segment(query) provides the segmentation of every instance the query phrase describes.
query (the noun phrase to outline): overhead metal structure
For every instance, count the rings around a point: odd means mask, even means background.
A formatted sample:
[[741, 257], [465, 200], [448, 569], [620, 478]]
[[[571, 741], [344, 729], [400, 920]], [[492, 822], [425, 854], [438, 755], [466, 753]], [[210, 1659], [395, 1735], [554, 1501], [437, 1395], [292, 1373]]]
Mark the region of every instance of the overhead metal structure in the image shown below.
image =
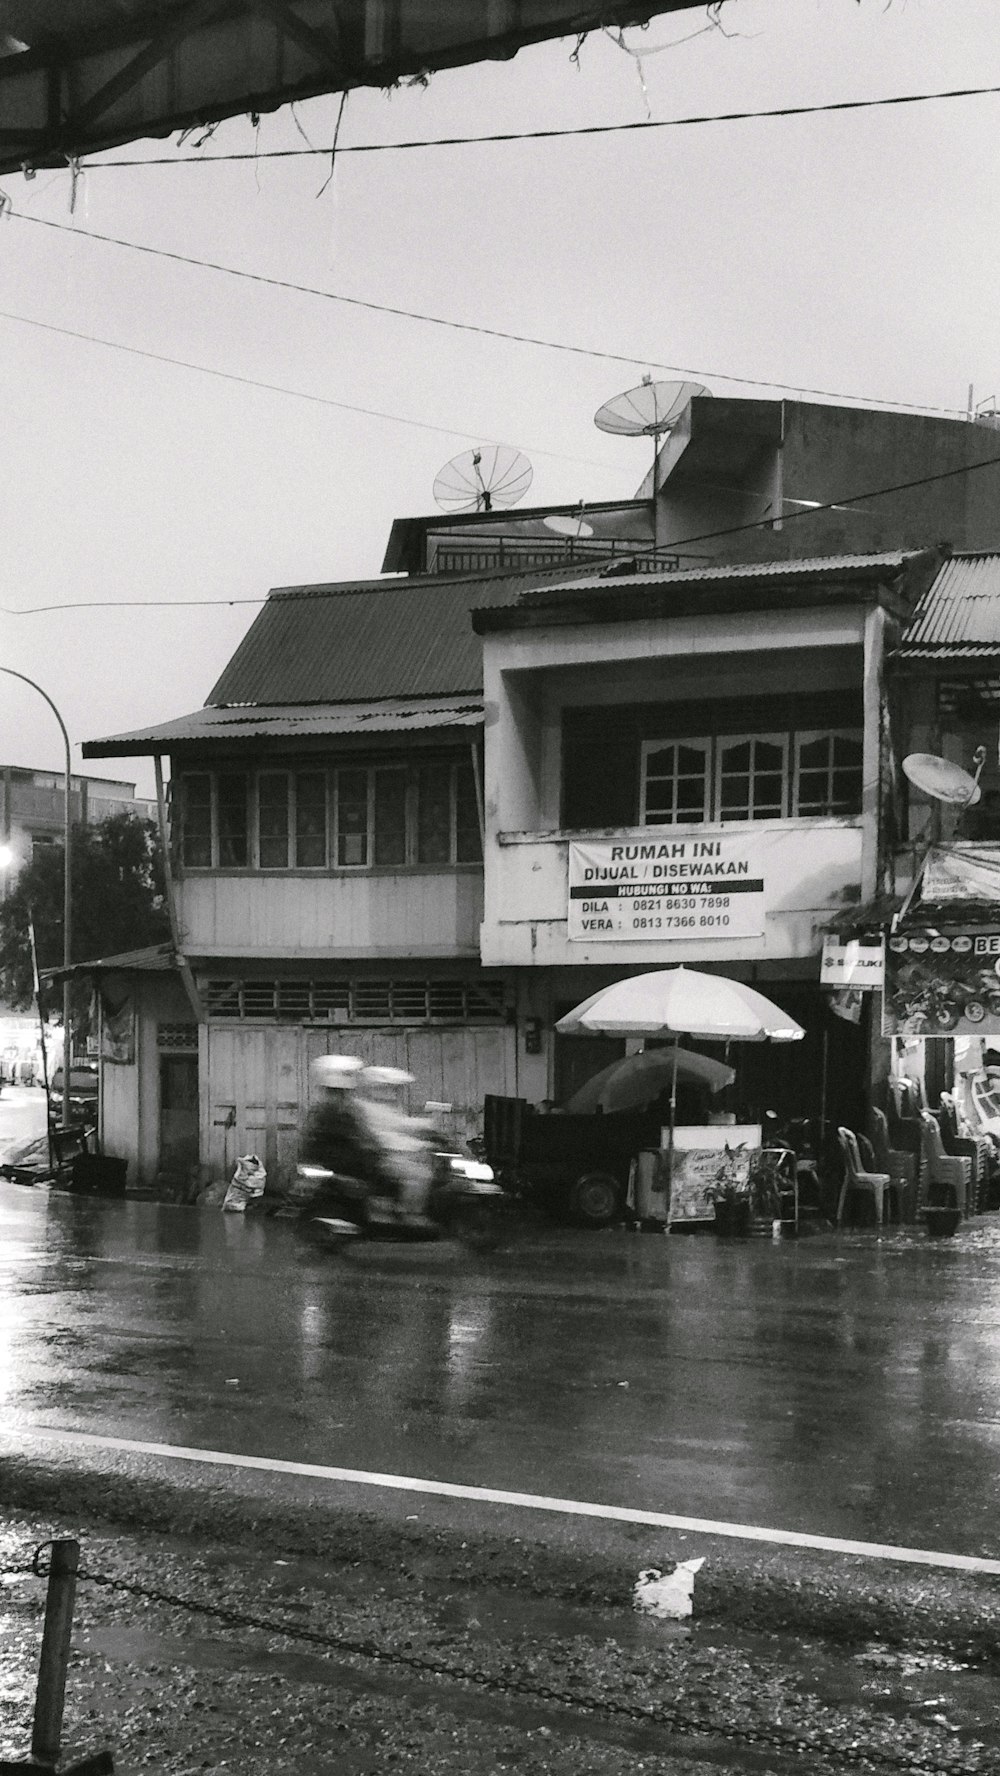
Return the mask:
[[269, 112], [291, 101], [367, 86], [385, 87], [444, 68], [511, 57], [530, 43], [599, 29], [646, 24], [655, 15], [696, 10], [705, 0], [7, 0], [0, 13], [0, 172], [56, 166], [129, 142], [202, 126], [237, 114]]

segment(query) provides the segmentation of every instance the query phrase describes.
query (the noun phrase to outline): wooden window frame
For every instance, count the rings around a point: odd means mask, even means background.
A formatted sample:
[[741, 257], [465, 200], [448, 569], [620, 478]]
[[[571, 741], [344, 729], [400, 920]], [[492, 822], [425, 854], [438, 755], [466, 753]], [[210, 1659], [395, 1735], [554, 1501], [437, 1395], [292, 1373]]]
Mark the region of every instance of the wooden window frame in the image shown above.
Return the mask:
[[[791, 804], [794, 818], [807, 819], [832, 818], [856, 818], [860, 815], [863, 790], [864, 756], [864, 729], [828, 729], [799, 730], [794, 733], [794, 753]], [[826, 769], [827, 785], [826, 812], [811, 811], [805, 814], [800, 813], [801, 750], [804, 745], [814, 744], [822, 739], [834, 743], [838, 740], [852, 741], [861, 748], [860, 770], [861, 774], [857, 807], [852, 815], [835, 815], [832, 811], [833, 797], [832, 793], [834, 772], [837, 768], [834, 762], [831, 748]], [[817, 767], [806, 767], [813, 771]]]
[[[273, 875], [342, 872], [353, 874], [385, 870], [482, 868], [482, 856], [458, 860], [460, 771], [472, 768], [455, 756], [436, 758], [430, 753], [425, 759], [403, 761], [370, 759], [318, 765], [277, 765], [241, 770], [215, 767], [178, 771], [172, 790], [179, 805], [176, 856], [179, 867], [186, 871]], [[448, 773], [449, 856], [446, 862], [419, 862], [419, 772], [422, 764], [437, 764]], [[395, 773], [403, 782], [404, 855], [401, 862], [376, 862], [376, 773]], [[221, 857], [219, 778], [226, 775], [243, 778], [247, 786], [247, 860], [245, 864], [222, 864]], [[324, 784], [324, 862], [306, 865], [298, 861], [299, 779], [304, 776], [322, 777]], [[284, 863], [261, 863], [261, 782], [267, 777], [284, 778], [287, 816], [287, 843]], [[364, 862], [341, 862], [341, 781], [345, 772], [365, 778]], [[192, 779], [207, 779], [210, 799], [209, 840], [210, 862], [192, 864], [185, 857], [185, 829], [187, 814], [187, 784]]]
[[[685, 736], [643, 740], [641, 743], [639, 825], [673, 826], [706, 824], [712, 819], [713, 769], [713, 738], [709, 736]], [[676, 750], [682, 746], [704, 749], [705, 762], [703, 808], [702, 821], [676, 818], [676, 792], [678, 780]], [[668, 820], [662, 818], [650, 819], [647, 814], [648, 760], [651, 753], [670, 747], [675, 748], [675, 763], [673, 775], [675, 818]]]
[[[715, 765], [713, 775], [713, 787], [715, 818], [721, 823], [747, 825], [770, 819], [784, 820], [788, 818], [791, 799], [791, 788], [789, 766], [791, 734], [787, 731], [767, 733], [725, 734], [715, 738]], [[756, 748], [758, 744], [774, 745], [781, 751], [782, 759], [781, 773], [782, 779], [781, 807], [779, 812], [757, 815], [754, 810], [754, 793]], [[751, 759], [749, 771], [749, 808], [747, 814], [735, 815], [722, 813], [723, 802], [722, 787], [724, 755], [729, 748], [748, 744], [751, 748]]]

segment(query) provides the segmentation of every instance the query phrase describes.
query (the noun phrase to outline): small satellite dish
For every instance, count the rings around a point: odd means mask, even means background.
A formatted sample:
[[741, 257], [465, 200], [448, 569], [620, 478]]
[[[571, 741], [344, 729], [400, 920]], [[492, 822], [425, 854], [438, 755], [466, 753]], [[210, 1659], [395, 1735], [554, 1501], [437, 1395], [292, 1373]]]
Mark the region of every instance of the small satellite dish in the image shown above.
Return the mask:
[[981, 789], [976, 778], [959, 766], [937, 755], [916, 753], [904, 757], [902, 768], [908, 780], [929, 797], [946, 804], [960, 806], [973, 806], [980, 801]]
[[588, 538], [593, 537], [594, 533], [593, 527], [582, 518], [559, 514], [546, 517], [543, 522], [548, 529], [558, 535], [567, 537]]
[[708, 396], [711, 392], [703, 385], [692, 382], [645, 380], [639, 386], [618, 395], [604, 404], [595, 415], [594, 424], [603, 431], [626, 436], [656, 436], [674, 427], [694, 396]]
[[517, 449], [504, 445], [489, 445], [466, 451], [446, 464], [436, 476], [433, 486], [433, 495], [439, 507], [448, 512], [497, 510], [512, 507], [524, 496], [531, 484], [533, 472], [529, 459]]

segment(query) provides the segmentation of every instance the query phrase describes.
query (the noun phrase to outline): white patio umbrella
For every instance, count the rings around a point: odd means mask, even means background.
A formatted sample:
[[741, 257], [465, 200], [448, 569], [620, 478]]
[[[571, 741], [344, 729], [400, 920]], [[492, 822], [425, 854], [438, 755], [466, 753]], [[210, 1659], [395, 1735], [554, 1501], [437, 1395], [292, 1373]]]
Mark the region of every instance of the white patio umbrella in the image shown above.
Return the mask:
[[562, 1107], [569, 1113], [587, 1114], [599, 1108], [608, 1112], [624, 1110], [648, 1103], [671, 1084], [675, 1058], [678, 1082], [700, 1085], [713, 1094], [734, 1082], [735, 1070], [723, 1063], [696, 1052], [670, 1047], [648, 1050], [613, 1062], [587, 1081]]
[[790, 1041], [802, 1039], [805, 1030], [790, 1016], [752, 988], [723, 976], [678, 967], [624, 979], [594, 994], [557, 1022], [556, 1029], [563, 1034], [599, 1034], [621, 1037], [674, 1036], [669, 1139], [669, 1161], [672, 1172], [676, 1102], [676, 1063], [679, 1052], [676, 1039], [682, 1034], [713, 1041]]

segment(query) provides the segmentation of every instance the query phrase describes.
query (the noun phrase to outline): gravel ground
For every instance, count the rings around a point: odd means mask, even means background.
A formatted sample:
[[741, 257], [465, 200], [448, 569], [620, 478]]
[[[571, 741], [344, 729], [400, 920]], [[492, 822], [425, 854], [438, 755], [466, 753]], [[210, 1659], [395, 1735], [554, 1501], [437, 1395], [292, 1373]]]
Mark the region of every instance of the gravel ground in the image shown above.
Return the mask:
[[[578, 1776], [705, 1771], [841, 1772], [852, 1768], [1000, 1772], [999, 1636], [995, 1583], [703, 1539], [615, 1546], [585, 1555], [538, 1529], [518, 1538], [471, 1535], [399, 1506], [396, 1519], [332, 1509], [323, 1497], [276, 1506], [226, 1491], [190, 1493], [154, 1476], [101, 1476], [13, 1459], [0, 1478], [0, 1755], [26, 1756], [44, 1593], [43, 1581], [19, 1572], [36, 1544], [60, 1533], [80, 1537], [84, 1570], [287, 1626], [292, 1634], [245, 1626], [85, 1581], [79, 1587], [65, 1732], [67, 1755], [110, 1745], [119, 1771], [236, 1771], [252, 1776], [403, 1769], [468, 1776], [511, 1770]], [[640, 1566], [705, 1553], [691, 1626], [650, 1622], [631, 1609], [631, 1589]]]

